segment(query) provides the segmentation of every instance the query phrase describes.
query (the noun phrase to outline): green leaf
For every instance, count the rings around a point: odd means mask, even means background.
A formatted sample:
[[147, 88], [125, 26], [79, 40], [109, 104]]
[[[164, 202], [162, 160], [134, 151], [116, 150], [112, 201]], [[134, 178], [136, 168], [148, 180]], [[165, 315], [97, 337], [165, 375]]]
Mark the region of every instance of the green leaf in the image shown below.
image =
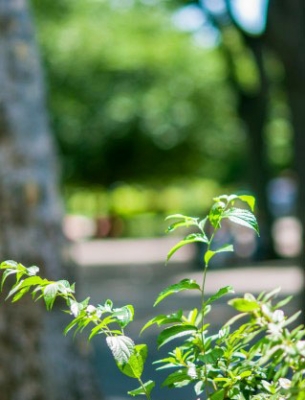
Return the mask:
[[97, 325], [92, 329], [90, 334], [89, 336], [89, 340], [90, 340], [95, 336], [98, 334], [99, 334], [103, 333], [103, 329], [107, 327], [107, 325], [111, 323], [116, 322], [116, 320], [111, 316], [113, 315], [110, 315], [105, 318]]
[[[30, 289], [31, 286], [41, 285], [48, 281], [43, 279], [37, 276], [32, 276], [20, 281], [14, 285], [8, 294], [6, 298], [7, 299], [12, 296], [19, 291], [25, 288], [29, 288], [27, 291], [23, 291], [23, 295], [24, 294]], [[19, 296], [18, 298], [13, 299], [13, 301], [15, 301], [21, 298], [23, 296]]]
[[225, 391], [224, 389], [220, 389], [209, 397], [208, 400], [223, 400], [225, 395]]
[[37, 275], [37, 274], [39, 271], [39, 267], [35, 266], [30, 266], [32, 267], [28, 267], [27, 269], [27, 273], [30, 277], [31, 276]]
[[8, 276], [13, 275], [11, 274], [16, 274], [17, 272], [16, 270], [8, 269], [6, 269], [3, 274], [2, 276], [1, 283], [1, 292], [3, 289], [3, 287], [6, 280]]
[[127, 363], [131, 355], [134, 354], [135, 345], [132, 339], [126, 336], [120, 335], [122, 336], [108, 336], [106, 339], [107, 344], [110, 349], [117, 364], [123, 364]]
[[142, 384], [144, 385], [140, 387], [131, 391], [128, 391], [128, 394], [132, 396], [143, 395], [150, 395], [150, 394], [152, 390], [155, 386], [155, 382], [151, 380], [150, 380]]
[[244, 298], [236, 298], [231, 300], [227, 303], [230, 305], [238, 311], [243, 312], [250, 312], [259, 309], [259, 304], [255, 301], [248, 300]]
[[44, 287], [43, 292], [43, 296], [46, 306], [47, 310], [51, 310], [55, 301], [57, 294], [59, 290], [58, 284], [57, 282], [53, 282]]
[[283, 307], [290, 302], [293, 298], [292, 294], [291, 296], [289, 296], [278, 302], [273, 308], [274, 309], [278, 309]]
[[204, 261], [207, 266], [212, 257], [217, 254], [223, 252], [230, 252], [234, 251], [233, 245], [228, 244], [230, 245], [225, 245], [220, 248], [216, 250], [210, 250], [206, 251], [205, 255], [204, 256]]
[[[197, 219], [192, 218], [188, 217], [183, 217], [185, 218], [184, 220], [175, 222], [169, 226], [166, 230], [166, 233], [168, 233], [172, 232], [178, 228], [183, 227], [198, 226], [198, 224]], [[169, 218], [168, 216], [167, 220]]]
[[84, 317], [84, 314], [81, 314], [75, 318], [65, 327], [64, 331], [64, 335], [67, 335], [70, 330], [74, 327], [79, 324]]
[[169, 314], [170, 315], [164, 315], [162, 314], [155, 317], [148, 321], [142, 328], [140, 333], [141, 333], [149, 327], [155, 324], [157, 324], [159, 326], [166, 324], [173, 323], [182, 322], [182, 318], [183, 314], [182, 310], [178, 310], [177, 312]]
[[297, 320], [297, 319], [300, 315], [302, 312], [303, 311], [299, 310], [285, 321], [282, 326], [286, 326], [290, 324], [296, 320]]
[[168, 216], [164, 219], [166, 220], [173, 219], [181, 219], [187, 221], [193, 221], [197, 222], [198, 218], [195, 218], [181, 214], [173, 214]]
[[114, 311], [112, 315], [115, 317], [119, 325], [123, 328], [127, 326], [133, 319], [134, 315], [134, 309], [132, 305], [127, 305], [123, 307], [118, 309], [114, 309], [113, 311]]
[[191, 234], [187, 236], [173, 247], [172, 248], [167, 255], [167, 261], [169, 261], [173, 254], [179, 249], [184, 246], [188, 244], [191, 244], [197, 242], [208, 243], [208, 240], [205, 234], [201, 234], [200, 233], [196, 234]]
[[222, 356], [224, 354], [224, 350], [222, 348], [218, 347], [214, 347], [206, 352], [204, 355], [200, 355], [198, 358], [203, 362], [206, 364], [213, 364], [217, 362]]
[[189, 279], [184, 279], [179, 282], [180, 283], [174, 284], [172, 285], [163, 290], [158, 296], [154, 304], [155, 307], [158, 303], [159, 303], [165, 298], [172, 294], [187, 290], [199, 290], [200, 292], [200, 287], [195, 280]]
[[169, 388], [176, 387], [180, 387], [185, 385], [189, 383], [192, 379], [187, 373], [187, 370], [180, 370], [172, 373], [166, 378], [162, 384], [163, 388], [165, 386], [171, 387]]
[[127, 362], [128, 363], [121, 364], [123, 363], [118, 364], [118, 366], [121, 372], [126, 375], [132, 378], [139, 379], [141, 378], [143, 372], [144, 366], [147, 356], [147, 345], [143, 344], [139, 344], [141, 345], [136, 345], [134, 348], [134, 352], [129, 358]]
[[30, 286], [26, 287], [23, 287], [25, 288], [19, 289], [19, 290], [13, 297], [12, 302], [15, 302], [22, 298], [30, 289]]
[[160, 347], [169, 342], [177, 338], [184, 336], [189, 335], [197, 331], [197, 327], [193, 325], [187, 324], [182, 324], [184, 325], [178, 324], [180, 325], [175, 325], [164, 329], [159, 335], [157, 339], [158, 347]]
[[255, 230], [256, 233], [259, 234], [259, 230], [257, 221], [253, 213], [247, 210], [236, 208], [231, 208], [223, 212], [222, 218], [227, 218], [231, 221], [235, 223], [249, 228]]
[[252, 375], [252, 371], [248, 370], [246, 371], [244, 371], [238, 376], [242, 379], [248, 377]]
[[254, 196], [250, 195], [239, 195], [238, 198], [242, 201], [246, 203], [247, 203], [253, 213], [255, 207], [255, 203], [256, 201]]
[[205, 303], [204, 303], [205, 305], [210, 304], [222, 297], [229, 293], [234, 293], [234, 290], [232, 286], [227, 286], [218, 290], [218, 292], [207, 299]]

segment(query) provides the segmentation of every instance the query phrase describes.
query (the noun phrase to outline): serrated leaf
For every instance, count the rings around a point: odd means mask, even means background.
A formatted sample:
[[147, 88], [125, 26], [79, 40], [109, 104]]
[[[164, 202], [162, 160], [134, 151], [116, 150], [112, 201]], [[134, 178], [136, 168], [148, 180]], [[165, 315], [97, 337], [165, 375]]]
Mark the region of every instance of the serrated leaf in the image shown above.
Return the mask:
[[187, 324], [178, 324], [180, 325], [175, 325], [164, 329], [159, 335], [157, 339], [158, 347], [160, 347], [173, 340], [180, 337], [184, 336], [189, 335], [197, 331], [197, 327], [193, 325]]
[[234, 290], [232, 286], [227, 286], [218, 290], [218, 292], [207, 299], [205, 303], [206, 305], [209, 304], [210, 304], [222, 297], [229, 293], [234, 293]]
[[154, 306], [155, 306], [168, 296], [173, 294], [176, 293], [187, 290], [199, 290], [200, 292], [200, 287], [195, 280], [189, 279], [184, 279], [179, 282], [180, 283], [174, 284], [172, 285], [163, 290], [158, 296], [154, 304]]
[[134, 397], [134, 396], [143, 395], [150, 395], [150, 394], [152, 390], [155, 386], [155, 382], [151, 380], [150, 380], [142, 384], [144, 385], [140, 387], [131, 391], [128, 391], [128, 394]]
[[258, 234], [259, 234], [259, 230], [257, 221], [253, 213], [247, 210], [236, 208], [231, 208], [223, 212], [222, 218], [227, 218], [231, 221], [239, 225], [252, 229]]
[[108, 336], [106, 339], [107, 344], [110, 349], [117, 364], [123, 364], [127, 363], [130, 357], [134, 352], [135, 345], [132, 339], [126, 336], [121, 335], [123, 336]]
[[229, 301], [228, 304], [230, 305], [238, 311], [242, 312], [250, 312], [259, 309], [259, 304], [255, 301], [248, 300], [244, 298], [237, 298]]
[[134, 348], [134, 352], [129, 358], [127, 362], [127, 363], [122, 364], [118, 364], [118, 366], [121, 372], [127, 376], [132, 377], [130, 378], [140, 379], [142, 375], [148, 351], [147, 350], [147, 345], [143, 344], [139, 344], [141, 345], [136, 345]]

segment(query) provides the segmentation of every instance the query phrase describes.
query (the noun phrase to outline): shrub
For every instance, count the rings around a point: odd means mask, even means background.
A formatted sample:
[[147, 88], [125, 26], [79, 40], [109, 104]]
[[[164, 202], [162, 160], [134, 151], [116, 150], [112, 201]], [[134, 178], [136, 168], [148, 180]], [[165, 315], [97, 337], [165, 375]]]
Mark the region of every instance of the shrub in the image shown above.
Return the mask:
[[[300, 400], [305, 399], [305, 331], [302, 325], [289, 330], [288, 326], [298, 318], [299, 312], [287, 318], [281, 308], [288, 303], [291, 297], [274, 304], [279, 288], [269, 293], [262, 293], [257, 297], [247, 292], [243, 297], [231, 299], [228, 303], [239, 312], [222, 326], [218, 333], [209, 332], [208, 314], [211, 312], [213, 303], [234, 290], [231, 286], [220, 288], [218, 292], [207, 298], [205, 294], [205, 283], [210, 261], [219, 253], [233, 251], [233, 246], [229, 244], [215, 248], [215, 238], [225, 219], [253, 230], [258, 234], [258, 224], [253, 213], [255, 200], [251, 195], [223, 195], [214, 199], [212, 207], [206, 217], [201, 219], [179, 214], [168, 216], [173, 222], [166, 231], [171, 232], [181, 228], [194, 229], [194, 233], [189, 233], [168, 252], [167, 261], [182, 247], [190, 243], [198, 242], [204, 244], [202, 284], [190, 279], [185, 279], [164, 289], [157, 297], [154, 306], [170, 296], [188, 290], [198, 292], [199, 308], [195, 308], [187, 313], [179, 309], [168, 315], [157, 315], [146, 323], [142, 332], [155, 324], [161, 328], [157, 341], [159, 347], [174, 341], [175, 345], [165, 358], [156, 361], [160, 369], [166, 369], [170, 371], [162, 385], [174, 388], [178, 388], [188, 385], [194, 390], [197, 398], [206, 398], [212, 400], [241, 399], [293, 399]], [[146, 344], [137, 344], [123, 332], [126, 326], [133, 320], [134, 310], [132, 304], [117, 308], [108, 298], [103, 305], [91, 305], [90, 298], [80, 301], [75, 298], [75, 285], [65, 280], [50, 281], [38, 275], [40, 269], [36, 266], [26, 267], [14, 261], [5, 261], [0, 266], [3, 271], [1, 289], [8, 276], [15, 275], [16, 280], [7, 297], [14, 302], [20, 300], [27, 292], [32, 295], [33, 300], [43, 299], [47, 310], [51, 310], [57, 297], [64, 299], [72, 319], [64, 331], [65, 335], [74, 329], [74, 335], [90, 327], [89, 340], [98, 335], [104, 335], [118, 367], [122, 373], [138, 381], [139, 387], [128, 392], [131, 396], [144, 395], [149, 400], [155, 384], [153, 379], [143, 383], [142, 376], [148, 350]], [[179, 346], [176, 339], [180, 340]]]

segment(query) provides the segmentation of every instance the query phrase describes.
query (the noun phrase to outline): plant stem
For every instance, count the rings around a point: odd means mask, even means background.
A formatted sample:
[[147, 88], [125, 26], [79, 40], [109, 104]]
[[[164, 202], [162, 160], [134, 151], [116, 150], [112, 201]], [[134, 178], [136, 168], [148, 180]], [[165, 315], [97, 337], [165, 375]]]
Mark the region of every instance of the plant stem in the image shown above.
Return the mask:
[[149, 391], [148, 393], [143, 382], [141, 379], [142, 378], [138, 378], [139, 383], [143, 390], [147, 399], [147, 400], [151, 400], [151, 397]]

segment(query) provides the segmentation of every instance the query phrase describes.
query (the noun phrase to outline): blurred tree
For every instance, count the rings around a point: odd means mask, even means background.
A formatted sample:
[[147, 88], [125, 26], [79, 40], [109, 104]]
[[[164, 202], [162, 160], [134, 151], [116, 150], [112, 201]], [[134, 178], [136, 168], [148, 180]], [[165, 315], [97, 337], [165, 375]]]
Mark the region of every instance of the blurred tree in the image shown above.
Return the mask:
[[243, 148], [246, 140], [234, 115], [234, 97], [227, 84], [225, 67], [218, 50], [205, 48], [195, 39], [175, 28], [171, 12], [164, 6], [156, 7], [140, 1], [128, 2], [109, 1], [105, 2], [62, 1], [55, 6], [53, 2], [48, 13], [50, 0], [39, 1], [35, 0], [40, 39], [50, 87], [50, 105], [52, 113], [52, 121], [63, 159], [64, 183], [107, 184], [124, 180], [159, 180], [184, 175], [207, 176], [229, 182], [232, 177], [240, 178], [243, 174]]
[[[62, 213], [57, 184], [57, 161], [46, 115], [43, 82], [40, 62], [35, 43], [32, 22], [27, 6], [27, 0], [0, 0], [0, 7], [0, 202], [0, 221], [1, 225], [0, 246], [1, 259], [14, 259], [28, 265], [36, 264], [44, 268], [48, 276], [57, 279], [68, 274], [66, 270], [62, 270], [61, 251], [63, 240], [61, 233], [61, 219]], [[33, 305], [32, 301], [15, 306], [2, 302], [0, 312], [0, 382], [1, 400], [39, 400], [96, 399], [100, 398], [86, 359], [80, 355], [80, 349], [71, 345], [71, 340], [62, 339], [62, 319], [59, 311], [47, 316], [39, 304]]]
[[[281, 82], [286, 91], [294, 134], [293, 143], [293, 156], [289, 159], [282, 160], [281, 167], [295, 168], [299, 182], [298, 214], [303, 226], [305, 222], [304, 204], [305, 190], [303, 183], [305, 179], [304, 173], [305, 169], [304, 162], [305, 136], [303, 131], [305, 98], [304, 90], [305, 60], [302, 54], [305, 39], [304, 30], [305, 11], [303, 2], [299, 0], [292, 2], [287, 0], [279, 2], [273, 0], [252, 1], [247, 4], [237, 0], [219, 0], [215, 2], [208, 0], [198, 0], [189, 2], [197, 5], [209, 19], [212, 26], [217, 27], [222, 34], [221, 47], [230, 70], [229, 79], [237, 94], [239, 115], [244, 122], [248, 132], [249, 175], [260, 206], [260, 211], [266, 223], [266, 237], [264, 254], [268, 257], [275, 255], [272, 247], [271, 234], [268, 230], [272, 224], [272, 217], [268, 208], [267, 185], [271, 178], [277, 172], [271, 164], [270, 150], [267, 145], [268, 138], [266, 134], [268, 122], [274, 117], [272, 107], [275, 96], [274, 86]], [[277, 115], [278, 119], [284, 118], [289, 120], [290, 116], [284, 113], [281, 106], [281, 116]], [[281, 129], [272, 129], [272, 136], [281, 136]], [[279, 61], [284, 66], [284, 72], [279, 74]], [[289, 147], [289, 140], [285, 140], [285, 144]], [[274, 54], [278, 61], [274, 63]]]

